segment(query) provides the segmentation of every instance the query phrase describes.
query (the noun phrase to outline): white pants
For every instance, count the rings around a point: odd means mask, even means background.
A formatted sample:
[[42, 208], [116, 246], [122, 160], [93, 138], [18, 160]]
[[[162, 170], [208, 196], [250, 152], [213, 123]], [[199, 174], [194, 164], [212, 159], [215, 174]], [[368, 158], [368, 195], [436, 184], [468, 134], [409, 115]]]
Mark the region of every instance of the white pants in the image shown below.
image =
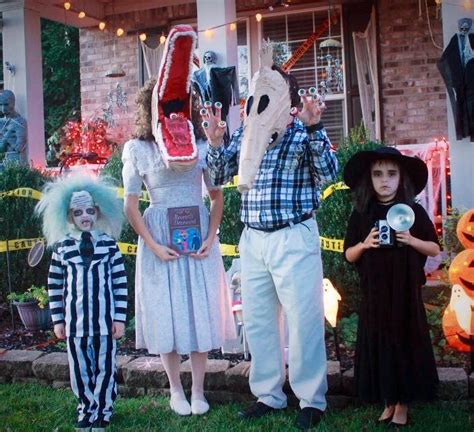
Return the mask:
[[327, 365], [324, 335], [324, 320], [321, 258], [318, 229], [314, 218], [274, 232], [268, 233], [248, 228], [244, 229], [239, 245], [241, 260], [241, 280], [244, 322], [252, 358], [250, 374], [250, 389], [260, 402], [277, 409], [286, 407], [287, 399], [282, 389], [286, 376], [283, 348], [283, 334], [280, 316], [282, 307], [286, 314], [289, 333], [289, 380], [292, 390], [299, 399], [301, 408], [312, 407], [325, 411], [326, 405], [325, 394], [327, 390]]

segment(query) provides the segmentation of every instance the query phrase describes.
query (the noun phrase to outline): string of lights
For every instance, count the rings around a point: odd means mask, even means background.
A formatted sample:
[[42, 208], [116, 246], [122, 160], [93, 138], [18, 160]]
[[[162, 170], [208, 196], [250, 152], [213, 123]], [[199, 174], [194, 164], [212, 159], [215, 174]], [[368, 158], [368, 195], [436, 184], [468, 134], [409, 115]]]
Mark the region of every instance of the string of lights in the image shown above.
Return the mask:
[[[235, 31], [237, 28], [237, 23], [247, 19], [247, 17], [241, 17], [232, 21], [210, 27], [205, 29], [197, 30], [198, 33], [202, 33], [211, 38], [214, 30], [229, 26], [230, 31]], [[268, 11], [273, 11], [279, 7], [288, 8], [290, 5], [290, 0], [285, 1], [281, 0], [276, 0], [272, 5], [268, 6]], [[74, 9], [79, 11], [77, 16], [79, 19], [83, 19], [87, 17], [94, 18], [87, 15], [85, 8], [84, 0], [82, 0], [82, 7]], [[99, 20], [98, 27], [100, 31], [104, 31], [110, 26], [105, 20]], [[65, 11], [72, 11], [73, 9], [72, 1], [64, 1], [63, 6]], [[120, 26], [115, 29], [115, 33], [117, 37], [121, 37], [127, 32]], [[147, 38], [147, 34], [144, 32], [137, 33], [139, 38], [143, 43]], [[163, 32], [160, 38], [160, 44], [164, 44], [166, 41], [166, 36]], [[257, 22], [261, 21], [263, 17], [261, 13], [256, 13], [255, 18]]]

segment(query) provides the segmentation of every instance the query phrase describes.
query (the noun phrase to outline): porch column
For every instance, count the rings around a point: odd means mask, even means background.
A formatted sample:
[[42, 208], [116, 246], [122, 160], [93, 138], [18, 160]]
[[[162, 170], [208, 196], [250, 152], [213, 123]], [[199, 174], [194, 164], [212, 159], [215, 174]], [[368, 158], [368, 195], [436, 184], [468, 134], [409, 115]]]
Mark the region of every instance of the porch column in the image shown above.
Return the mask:
[[[448, 131], [448, 138], [450, 145], [450, 156], [452, 203], [453, 208], [474, 208], [474, 142], [470, 142], [469, 137], [458, 141], [456, 137], [453, 114], [448, 96], [447, 101]], [[465, 10], [461, 2], [457, 5], [443, 1], [442, 10], [443, 33], [444, 47], [446, 47], [453, 35], [458, 31], [458, 27], [457, 23], [460, 18], [467, 17], [474, 20], [474, 9]], [[471, 32], [474, 32], [474, 28], [471, 28]]]
[[[217, 55], [217, 66], [233, 66], [238, 67], [237, 38], [237, 29], [231, 30], [229, 24], [215, 29], [210, 32], [204, 32], [204, 30], [227, 23], [235, 22], [236, 16], [236, 4], [235, 0], [223, 0], [219, 1], [211, 0], [196, 0], [197, 10], [199, 56], [201, 63], [203, 55], [207, 50], [214, 51]], [[229, 124], [229, 129], [231, 133], [236, 129], [239, 123], [239, 105], [230, 107], [228, 120]]]
[[[15, 8], [11, 3], [7, 3], [4, 9], [0, 3], [0, 13], [3, 9], [3, 48], [4, 88], [13, 91], [16, 97], [16, 109], [27, 121], [28, 136], [27, 159], [34, 167], [45, 167], [44, 119], [42, 73], [41, 35], [40, 16], [39, 12], [24, 7], [24, 2], [15, 2]], [[5, 61], [15, 66], [14, 74], [10, 73], [5, 66]]]

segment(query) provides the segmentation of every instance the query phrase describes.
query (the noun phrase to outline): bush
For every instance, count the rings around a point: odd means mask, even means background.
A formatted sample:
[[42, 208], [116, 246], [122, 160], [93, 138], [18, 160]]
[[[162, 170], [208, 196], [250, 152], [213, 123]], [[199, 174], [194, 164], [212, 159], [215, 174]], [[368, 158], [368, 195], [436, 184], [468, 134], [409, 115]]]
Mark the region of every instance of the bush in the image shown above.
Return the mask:
[[[331, 280], [342, 296], [341, 309], [341, 315], [346, 316], [358, 309], [359, 297], [359, 279], [354, 266], [346, 262], [342, 253], [323, 250], [322, 257], [324, 276]], [[349, 190], [340, 190], [335, 192], [323, 201], [316, 214], [320, 235], [329, 238], [344, 239], [348, 221], [352, 208], [351, 194]], [[361, 150], [371, 150], [381, 146], [379, 142], [370, 141], [366, 130], [361, 126], [354, 129], [337, 150], [337, 157], [339, 164], [339, 171], [335, 180], [331, 183], [327, 183], [322, 187], [324, 189], [335, 183], [342, 181], [343, 168], [352, 155]]]
[[[37, 201], [31, 198], [21, 198], [13, 196], [0, 197], [0, 214], [3, 220], [0, 224], [0, 241], [19, 239], [42, 237], [41, 222], [33, 213]], [[24, 292], [29, 287], [35, 284], [41, 285], [46, 283], [50, 254], [47, 252], [41, 261], [36, 267], [32, 268], [27, 265], [27, 257], [29, 250], [12, 250], [9, 254], [9, 262], [10, 272], [8, 272], [7, 253], [0, 253], [0, 301], [5, 301], [9, 292], [8, 283], [8, 275], [11, 279], [11, 291]], [[47, 178], [39, 171], [26, 166], [12, 163], [6, 165], [4, 170], [0, 172], [0, 193], [22, 187], [28, 187], [41, 191]]]

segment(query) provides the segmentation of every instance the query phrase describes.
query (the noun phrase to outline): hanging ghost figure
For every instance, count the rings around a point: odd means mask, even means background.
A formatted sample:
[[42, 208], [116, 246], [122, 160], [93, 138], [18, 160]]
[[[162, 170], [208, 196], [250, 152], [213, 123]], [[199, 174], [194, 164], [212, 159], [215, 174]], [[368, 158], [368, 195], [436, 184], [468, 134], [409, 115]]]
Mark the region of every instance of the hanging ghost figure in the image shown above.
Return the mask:
[[238, 177], [238, 188], [240, 192], [245, 192], [251, 189], [257, 172], [267, 148], [271, 145], [276, 145], [282, 138], [285, 132], [288, 121], [288, 116], [291, 109], [291, 102], [289, 84], [277, 70], [272, 69], [273, 61], [273, 49], [268, 40], [263, 42], [260, 52], [260, 67], [252, 79], [249, 94], [245, 108], [243, 137], [241, 147]]

